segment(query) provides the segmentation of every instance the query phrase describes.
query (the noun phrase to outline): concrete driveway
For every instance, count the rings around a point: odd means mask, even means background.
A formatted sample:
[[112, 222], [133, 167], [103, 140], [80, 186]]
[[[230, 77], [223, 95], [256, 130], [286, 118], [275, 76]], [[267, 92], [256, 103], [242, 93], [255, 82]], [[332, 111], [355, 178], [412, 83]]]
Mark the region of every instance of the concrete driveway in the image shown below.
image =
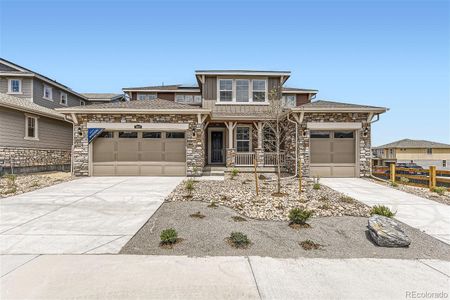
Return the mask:
[[450, 206], [446, 205], [382, 185], [378, 184], [359, 178], [322, 178], [321, 183], [333, 189], [334, 189], [370, 206], [379, 205], [384, 205], [389, 207], [392, 211], [397, 212], [395, 218], [408, 225], [417, 228], [430, 235], [450, 245]]
[[140, 228], [159, 207], [167, 195], [182, 181], [183, 177], [90, 177], [74, 180], [20, 195], [0, 200], [0, 254], [72, 254], [95, 253], [118, 253], [121, 248]]

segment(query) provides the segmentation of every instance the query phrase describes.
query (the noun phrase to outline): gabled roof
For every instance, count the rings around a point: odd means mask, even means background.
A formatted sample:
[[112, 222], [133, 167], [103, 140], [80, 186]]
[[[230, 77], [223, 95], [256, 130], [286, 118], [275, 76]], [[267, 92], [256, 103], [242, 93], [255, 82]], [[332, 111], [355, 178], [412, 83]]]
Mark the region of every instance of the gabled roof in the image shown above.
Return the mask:
[[446, 144], [437, 142], [435, 142], [424, 140], [403, 139], [394, 142], [379, 146], [373, 148], [375, 149], [388, 148], [450, 148], [450, 144]]
[[21, 111], [30, 113], [47, 117], [60, 120], [65, 120], [64, 116], [63, 114], [59, 113], [52, 109], [41, 106], [31, 102], [25, 99], [16, 97], [2, 93], [0, 93], [0, 106], [1, 106]]
[[34, 76], [46, 82], [54, 85], [66, 91], [86, 100], [89, 100], [84, 96], [74, 91], [70, 88], [67, 86], [60, 83], [55, 80], [26, 68], [18, 65], [3, 58], [0, 58], [0, 63], [2, 63], [17, 70], [16, 72], [7, 71], [3, 72], [0, 71], [0, 75], [5, 74], [11, 75], [12, 74], [19, 76]]
[[124, 96], [123, 94], [109, 93], [82, 93], [82, 95], [86, 97], [88, 100], [93, 101], [111, 101], [117, 99], [115, 98], [120, 98]]
[[61, 108], [55, 109], [62, 113], [148, 113], [146, 112], [166, 114], [168, 113], [177, 114], [202, 113], [209, 113], [210, 110], [198, 108], [198, 107], [161, 99], [155, 99], [151, 100], [140, 100], [117, 102], [111, 102], [84, 106]]
[[386, 112], [388, 108], [372, 106], [347, 103], [331, 101], [323, 100], [319, 100], [304, 104], [298, 107], [293, 107], [291, 111], [300, 111], [319, 112], [323, 111], [324, 112], [330, 111], [337, 112], [356, 112], [360, 111], [365, 112], [381, 113]]
[[200, 90], [198, 86], [188, 86], [180, 84], [174, 84], [170, 85], [148, 86], [138, 87], [134, 87], [122, 88], [123, 91], [139, 91], [158, 92], [175, 92], [179, 91], [186, 92], [200, 92]]
[[291, 72], [289, 71], [284, 71], [262, 70], [196, 70], [195, 73], [197, 75], [273, 75], [279, 75], [290, 76]]

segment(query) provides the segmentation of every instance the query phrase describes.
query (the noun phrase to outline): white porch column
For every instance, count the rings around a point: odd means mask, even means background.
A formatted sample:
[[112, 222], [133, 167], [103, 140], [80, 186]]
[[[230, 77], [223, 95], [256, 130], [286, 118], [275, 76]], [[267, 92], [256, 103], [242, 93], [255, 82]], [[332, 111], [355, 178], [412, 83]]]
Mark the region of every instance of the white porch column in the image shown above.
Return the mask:
[[238, 122], [234, 122], [230, 121], [231, 122], [225, 122], [225, 124], [228, 130], [228, 148], [234, 148], [234, 144], [233, 140], [234, 134], [234, 129], [237, 123]]

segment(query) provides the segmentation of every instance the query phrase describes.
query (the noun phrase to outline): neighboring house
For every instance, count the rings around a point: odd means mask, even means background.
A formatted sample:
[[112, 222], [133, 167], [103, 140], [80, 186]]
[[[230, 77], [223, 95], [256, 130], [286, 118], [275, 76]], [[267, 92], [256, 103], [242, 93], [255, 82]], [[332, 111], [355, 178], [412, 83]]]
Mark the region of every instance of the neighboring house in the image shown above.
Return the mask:
[[109, 93], [80, 93], [89, 100], [86, 104], [96, 104], [108, 102], [112, 102], [125, 101], [125, 95], [121, 94]]
[[296, 174], [297, 160], [302, 160], [302, 176], [341, 177], [369, 176], [371, 172], [371, 121], [388, 109], [379, 107], [324, 101], [311, 102], [318, 91], [305, 89], [285, 88], [284, 84], [290, 78], [290, 71], [203, 70], [195, 72], [198, 87], [188, 87], [177, 85], [152, 87], [124, 88], [131, 101], [91, 105], [82, 107], [61, 108], [57, 110], [68, 116], [73, 116], [74, 128], [74, 142], [73, 171], [76, 176], [119, 175], [153, 175], [184, 176], [201, 175], [205, 167], [214, 166], [249, 168], [255, 159], [261, 170], [273, 169], [276, 159], [271, 143], [274, 135], [263, 125], [270, 117], [269, 93], [273, 90], [281, 90], [289, 120], [285, 120], [288, 127], [283, 145], [282, 164], [287, 171]]
[[392, 163], [414, 163], [424, 168], [429, 168], [429, 166], [435, 166], [439, 169], [446, 170], [450, 170], [450, 145], [446, 144], [423, 140], [404, 139], [376, 147], [373, 148], [373, 165], [387, 166]]
[[27, 99], [20, 98], [2, 93], [0, 94], [0, 175], [7, 173], [23, 173], [56, 170], [70, 170], [71, 159], [72, 133], [73, 130], [72, 123], [61, 114], [52, 109], [41, 106], [31, 102]]

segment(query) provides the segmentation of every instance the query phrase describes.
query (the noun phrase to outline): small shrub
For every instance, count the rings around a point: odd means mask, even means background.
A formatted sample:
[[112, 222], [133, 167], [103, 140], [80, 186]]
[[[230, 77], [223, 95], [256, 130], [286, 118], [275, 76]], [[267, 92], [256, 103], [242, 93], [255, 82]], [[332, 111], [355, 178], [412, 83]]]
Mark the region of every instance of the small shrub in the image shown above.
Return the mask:
[[371, 215], [373, 215], [375, 214], [387, 217], [393, 217], [395, 214], [395, 212], [393, 212], [387, 207], [383, 205], [375, 205], [371, 210]]
[[16, 186], [16, 181], [17, 175], [13, 174], [6, 174], [2, 177], [8, 180], [8, 185], [11, 186]]
[[205, 217], [205, 215], [201, 214], [199, 210], [198, 212], [195, 213], [190, 215], [190, 217], [195, 218], [201, 219]]
[[313, 185], [313, 189], [315, 190], [319, 190], [321, 187], [322, 186], [318, 183], [314, 183]]
[[188, 179], [185, 183], [185, 188], [188, 192], [188, 195], [191, 196], [192, 196], [192, 192], [194, 189], [194, 181], [192, 179]]
[[32, 187], [38, 187], [39, 185], [40, 184], [36, 181], [35, 181], [29, 186]]
[[351, 197], [344, 195], [342, 197], [341, 195], [340, 201], [351, 204], [354, 203], [355, 200]]
[[217, 204], [213, 199], [207, 207], [210, 208], [216, 208], [219, 206]]
[[246, 221], [248, 220], [243, 217], [239, 216], [232, 216], [232, 219], [236, 222], [241, 222]]
[[319, 201], [323, 201], [324, 202], [329, 200], [328, 196], [324, 195], [325, 196], [321, 196], [319, 199]]
[[432, 192], [434, 192], [438, 194], [439, 195], [444, 195], [446, 192], [448, 190], [444, 187], [433, 187], [432, 190]]
[[396, 182], [392, 182], [390, 183], [392, 187], [398, 187], [398, 184]]
[[232, 232], [228, 240], [232, 246], [233, 246], [236, 248], [245, 248], [249, 246], [251, 242], [247, 236], [241, 232]]
[[320, 248], [321, 246], [321, 245], [316, 243], [311, 240], [307, 239], [309, 240], [305, 240], [299, 243], [302, 247], [303, 249], [308, 251], [311, 250], [316, 250]]
[[299, 208], [294, 208], [290, 210], [289, 213], [288, 217], [292, 224], [305, 224], [308, 219], [312, 216], [313, 212], [313, 211], [305, 209]]
[[171, 228], [163, 230], [160, 234], [161, 244], [164, 245], [170, 245], [176, 243], [178, 238], [178, 235], [176, 230], [172, 228]]
[[409, 179], [405, 177], [401, 177], [400, 180], [401, 183], [403, 184], [407, 184], [411, 181]]
[[230, 175], [232, 180], [233, 178], [234, 180], [234, 176], [235, 177], [239, 174], [239, 170], [236, 168], [232, 168], [231, 171]]
[[17, 188], [14, 186], [15, 187], [11, 187], [4, 191], [5, 196], [6, 195], [11, 194], [13, 194], [17, 192]]

